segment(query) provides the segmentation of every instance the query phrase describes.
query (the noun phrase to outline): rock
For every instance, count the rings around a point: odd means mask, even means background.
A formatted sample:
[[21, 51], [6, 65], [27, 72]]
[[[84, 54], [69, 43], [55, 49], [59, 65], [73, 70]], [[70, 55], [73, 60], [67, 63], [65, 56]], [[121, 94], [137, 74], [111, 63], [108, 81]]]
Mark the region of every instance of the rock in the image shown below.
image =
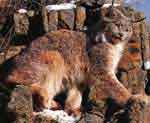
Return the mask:
[[150, 104], [147, 102], [146, 101], [144, 98], [145, 97], [140, 96], [142, 97], [139, 96], [135, 97], [137, 96], [133, 97], [135, 96], [131, 97], [129, 101], [128, 102], [125, 107], [114, 113], [112, 117], [110, 122], [113, 123], [148, 123], [150, 119], [149, 120], [150, 109], [149, 111]]
[[22, 50], [23, 48], [24, 50], [25, 46], [12, 46], [8, 48], [6, 53], [5, 50], [4, 52], [2, 48], [2, 51], [0, 53], [0, 64], [4, 63], [5, 61], [19, 54]]
[[139, 37], [135, 36], [133, 36], [131, 40], [130, 40], [128, 44], [121, 60], [118, 67], [118, 77], [119, 79], [130, 91], [131, 92], [135, 94], [139, 93], [143, 93], [144, 91], [144, 86], [146, 74], [141, 68], [142, 68], [142, 58], [141, 43]]
[[40, 113], [39, 115], [35, 116], [35, 118], [33, 120], [34, 123], [58, 123], [56, 121], [49, 117], [41, 115]]
[[5, 13], [3, 12], [12, 5], [10, 3], [9, 0], [0, 0], [0, 13]]
[[16, 8], [18, 9], [18, 5], [20, 5], [20, 1], [21, 2], [23, 1], [10, 0], [12, 1], [8, 0], [0, 0], [0, 15], [6, 16], [10, 16], [11, 14], [11, 17], [14, 13]]
[[75, 15], [74, 10], [63, 10], [59, 12], [59, 16], [60, 14], [59, 19], [59, 28], [63, 28], [73, 30], [74, 29]]
[[123, 108], [118, 111], [114, 113], [111, 119], [111, 123], [149, 123], [150, 117], [149, 118], [150, 110], [150, 104], [147, 99], [148, 99], [147, 97], [142, 95], [137, 95], [139, 96], [132, 96], [129, 100], [127, 104]]
[[[83, 3], [88, 5], [89, 6], [94, 6], [92, 5], [96, 4], [100, 6], [101, 6], [105, 4], [112, 4], [112, 0], [78, 0], [79, 3]], [[123, 0], [115, 0], [115, 2], [114, 0], [115, 4], [121, 4], [122, 6]]]
[[92, 113], [90, 114], [91, 113], [86, 113], [83, 117], [78, 123], [103, 123], [104, 121], [104, 116], [99, 112], [93, 112], [93, 115]]
[[3, 53], [0, 53], [0, 64], [2, 64], [5, 60], [5, 53], [1, 52]]
[[12, 58], [17, 55], [24, 49], [25, 49], [25, 46], [21, 45], [23, 46], [19, 45], [21, 46], [13, 46], [9, 47], [9, 48], [6, 54], [6, 60], [10, 59], [11, 58]]
[[149, 70], [150, 68], [150, 36], [149, 38], [150, 34], [148, 30], [144, 33], [141, 33], [141, 40], [142, 48], [143, 62], [144, 68], [145, 70]]
[[126, 113], [128, 113], [130, 121], [130, 123], [149, 123], [150, 119], [149, 114], [150, 116], [150, 104], [144, 99], [147, 97], [140, 96], [142, 97], [138, 96], [137, 97], [135, 96], [136, 97], [133, 96], [129, 101], [126, 107], [127, 111]]
[[[69, 3], [73, 0], [46, 0], [47, 2], [47, 4], [58, 4], [65, 3]], [[44, 0], [40, 0], [42, 1]]]
[[27, 14], [27, 12], [18, 12], [14, 14], [14, 18], [15, 28], [15, 32], [20, 35], [27, 35], [28, 34], [29, 26], [29, 22]]
[[[149, 54], [150, 50], [149, 52], [150, 47], [149, 38], [149, 33], [147, 29], [149, 27], [145, 27], [148, 25], [146, 25], [146, 21], [145, 20], [137, 23], [135, 23], [133, 25], [133, 30], [135, 35], [139, 35], [140, 37], [141, 47], [141, 51], [142, 49], [141, 55], [143, 58], [142, 65], [143, 65], [145, 70], [146, 70], [150, 69], [150, 52]], [[141, 12], [134, 12], [133, 15], [134, 15], [134, 19], [136, 20], [140, 20], [140, 19], [145, 17], [145, 15]]]
[[5, 24], [7, 19], [6, 18], [5, 16], [1, 15], [0, 16], [0, 31], [3, 29], [4, 25]]
[[76, 23], [76, 30], [83, 30], [84, 24], [85, 24], [86, 16], [86, 9], [83, 7], [77, 7], [76, 10], [76, 21], [75, 19]]
[[3, 8], [7, 6], [9, 2], [9, 0], [0, 0], [0, 8]]
[[53, 31], [57, 30], [58, 22], [58, 12], [56, 11], [49, 11], [48, 9], [44, 8], [43, 7], [42, 13], [43, 19], [43, 23], [45, 32]]
[[18, 86], [13, 90], [11, 94], [9, 103], [8, 104], [8, 110], [11, 123], [31, 123], [32, 121], [32, 114], [33, 110], [32, 103], [32, 95], [30, 89], [24, 86], [20, 85]]
[[140, 37], [138, 36], [133, 35], [131, 39], [128, 43], [122, 57], [118, 66], [118, 69], [121, 69], [127, 71], [136, 67], [141, 68], [142, 66], [142, 57], [141, 48], [141, 44]]
[[128, 87], [131, 91], [132, 94], [142, 94], [146, 92], [144, 92], [144, 88], [145, 82], [146, 72], [142, 70], [139, 68], [135, 68], [133, 69], [128, 71], [128, 83], [129, 83]]
[[123, 85], [127, 88], [128, 88], [129, 91], [133, 94], [141, 94], [145, 93], [144, 90], [145, 85], [146, 71], [144, 71], [140, 68], [135, 68], [131, 69], [127, 71], [118, 71], [118, 75], [117, 76], [121, 83], [123, 83]]

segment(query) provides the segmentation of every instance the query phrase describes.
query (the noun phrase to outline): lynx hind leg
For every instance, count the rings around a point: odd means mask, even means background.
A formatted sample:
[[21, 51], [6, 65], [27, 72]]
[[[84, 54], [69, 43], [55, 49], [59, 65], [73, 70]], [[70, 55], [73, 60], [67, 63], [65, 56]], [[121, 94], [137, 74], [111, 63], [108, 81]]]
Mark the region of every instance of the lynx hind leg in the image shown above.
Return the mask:
[[81, 112], [80, 107], [81, 109], [82, 97], [81, 92], [76, 88], [71, 88], [73, 89], [69, 90], [67, 100], [66, 98], [65, 106], [65, 110], [68, 114], [76, 116], [80, 116]]

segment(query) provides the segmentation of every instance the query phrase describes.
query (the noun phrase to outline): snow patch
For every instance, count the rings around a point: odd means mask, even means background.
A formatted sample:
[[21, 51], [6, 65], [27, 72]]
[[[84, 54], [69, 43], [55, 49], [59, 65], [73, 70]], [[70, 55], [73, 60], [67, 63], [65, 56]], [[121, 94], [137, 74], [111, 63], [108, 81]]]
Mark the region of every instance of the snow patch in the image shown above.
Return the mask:
[[[104, 8], [108, 8], [113, 5], [111, 4], [105, 4], [101, 7]], [[114, 3], [114, 5], [112, 6], [116, 7], [120, 6], [120, 4]]]
[[72, 3], [65, 3], [61, 4], [49, 5], [45, 6], [47, 7], [45, 8], [49, 11], [55, 10], [56, 11], [63, 10], [67, 10], [76, 8], [76, 5]]
[[75, 123], [78, 119], [79, 121], [79, 117], [76, 117], [70, 116], [65, 112], [63, 110], [59, 110], [53, 111], [48, 109], [44, 109], [43, 112], [39, 112], [38, 114], [39, 114], [46, 117], [50, 117], [55, 120], [59, 123]]
[[145, 63], [144, 61], [144, 67], [146, 70], [150, 70], [150, 61], [146, 61]]
[[28, 13], [27, 12], [27, 10], [25, 9], [19, 9], [18, 12], [22, 14]]

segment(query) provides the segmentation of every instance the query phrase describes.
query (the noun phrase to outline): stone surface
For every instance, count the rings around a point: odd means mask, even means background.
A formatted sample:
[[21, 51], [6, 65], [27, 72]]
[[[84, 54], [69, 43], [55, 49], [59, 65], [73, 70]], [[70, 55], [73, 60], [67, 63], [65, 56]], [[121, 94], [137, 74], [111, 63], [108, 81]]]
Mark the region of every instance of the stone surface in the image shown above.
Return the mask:
[[83, 28], [85, 23], [86, 17], [86, 9], [83, 7], [77, 7], [76, 10], [76, 16], [75, 20], [76, 26], [76, 30], [83, 30]]
[[141, 46], [140, 37], [138, 36], [133, 35], [131, 39], [128, 43], [121, 59], [118, 67], [120, 69], [127, 71], [136, 67], [137, 67], [141, 68], [142, 66], [142, 61]]
[[[104, 4], [111, 4], [112, 2], [112, 0], [80, 0], [77, 2], [82, 3], [84, 3], [90, 6], [94, 5], [95, 3], [100, 6]], [[114, 2], [118, 4], [122, 4], [123, 2], [123, 0], [115, 0]]]
[[114, 113], [111, 119], [111, 123], [149, 123], [150, 117], [149, 119], [150, 109], [150, 105], [147, 101], [147, 100], [144, 99], [147, 97], [141, 96], [133, 96], [133, 98], [132, 96], [128, 102], [125, 107]]
[[139, 68], [135, 68], [133, 69], [128, 71], [128, 84], [129, 82], [128, 88], [131, 92], [133, 94], [144, 94], [145, 92], [144, 91], [145, 81], [144, 81], [146, 76], [146, 72], [142, 70]]
[[43, 17], [43, 23], [45, 32], [53, 31], [57, 30], [58, 24], [58, 12], [56, 11], [49, 11], [45, 8], [44, 7], [42, 11]]
[[0, 31], [3, 29], [4, 25], [5, 24], [7, 19], [6, 16], [0, 15]]
[[126, 107], [127, 109], [127, 111], [129, 115], [130, 123], [149, 123], [150, 117], [149, 119], [150, 111], [150, 105], [146, 100], [145, 101], [143, 97], [137, 97], [139, 96], [135, 97], [134, 97], [130, 99]]
[[74, 10], [63, 10], [59, 12], [59, 28], [68, 29], [73, 30], [74, 29], [75, 15]]
[[35, 116], [33, 120], [33, 123], [58, 123], [56, 121], [49, 117], [43, 116], [39, 114], [40, 115]]
[[15, 56], [21, 52], [23, 48], [24, 50], [25, 46], [12, 46], [8, 48], [7, 52], [1, 52], [0, 55], [0, 63], [1, 65], [4, 61], [5, 63], [5, 60], [7, 60]]
[[7, 16], [13, 15], [13, 14], [15, 10], [16, 7], [17, 9], [18, 5], [23, 1], [9, 0], [0, 0], [0, 15]]
[[8, 104], [8, 112], [10, 112], [9, 116], [11, 120], [10, 119], [11, 123], [31, 123], [32, 121], [33, 106], [32, 105], [32, 95], [30, 89], [26, 87], [21, 85], [22, 86], [17, 86], [13, 91], [11, 94], [9, 103]]
[[93, 114], [91, 113], [92, 114], [88, 113], [84, 114], [83, 117], [78, 123], [103, 123], [104, 121], [104, 116], [99, 112], [93, 112]]
[[14, 16], [15, 32], [18, 34], [24, 35], [28, 35], [27, 34], [29, 30], [29, 22], [28, 17], [26, 13], [15, 13]]
[[146, 32], [143, 34], [142, 32], [141, 36], [142, 48], [143, 61], [144, 69], [146, 70], [150, 69], [150, 65], [149, 66], [148, 64], [147, 66], [146, 63], [149, 62], [149, 65], [150, 63], [150, 43], [149, 34], [150, 33]]

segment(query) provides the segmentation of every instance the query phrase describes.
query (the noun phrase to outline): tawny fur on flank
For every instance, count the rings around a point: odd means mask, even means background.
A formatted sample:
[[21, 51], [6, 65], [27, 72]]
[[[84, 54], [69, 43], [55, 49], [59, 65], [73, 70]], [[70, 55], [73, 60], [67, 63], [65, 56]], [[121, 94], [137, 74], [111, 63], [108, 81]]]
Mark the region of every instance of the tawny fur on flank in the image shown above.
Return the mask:
[[[78, 99], [79, 97], [79, 101], [73, 105], [72, 106], [73, 110], [79, 109], [81, 104], [81, 93], [78, 88], [78, 84], [79, 85], [84, 81], [85, 77], [85, 73], [87, 72], [88, 68], [88, 58], [86, 54], [86, 41], [85, 36], [83, 33], [65, 30], [61, 30], [57, 31], [51, 32], [33, 41], [29, 47], [19, 55], [14, 58], [13, 61], [14, 65], [5, 80], [8, 83], [14, 83], [26, 85], [32, 88], [33, 93], [38, 93], [43, 99], [42, 103], [44, 107], [48, 108], [52, 108], [54, 103], [53, 99], [56, 94], [63, 90], [68, 90], [68, 100], [73, 99], [69, 97], [70, 96], [75, 96], [74, 98]], [[73, 88], [78, 91], [76, 95], [72, 95], [70, 91], [74, 89]], [[68, 101], [66, 105], [71, 105], [72, 102]]]

